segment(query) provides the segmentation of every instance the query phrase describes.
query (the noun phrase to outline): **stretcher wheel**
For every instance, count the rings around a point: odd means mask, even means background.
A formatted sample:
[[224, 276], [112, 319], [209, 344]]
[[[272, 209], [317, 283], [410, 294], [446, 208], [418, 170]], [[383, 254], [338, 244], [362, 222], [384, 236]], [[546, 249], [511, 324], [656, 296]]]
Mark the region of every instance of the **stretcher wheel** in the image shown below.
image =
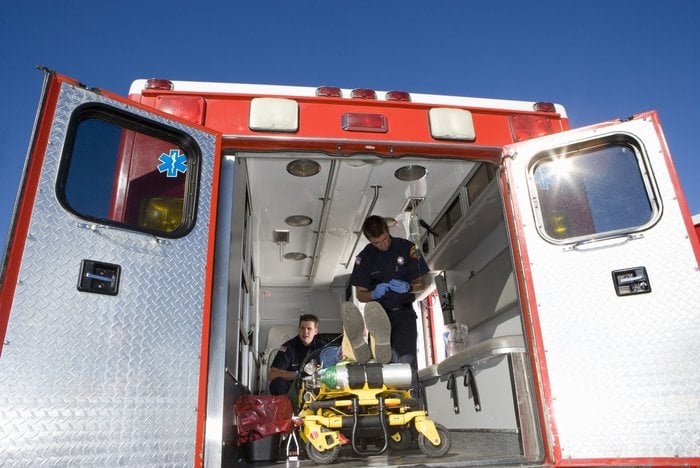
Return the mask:
[[319, 451], [309, 440], [306, 444], [306, 451], [309, 456], [309, 458], [317, 464], [323, 465], [324, 464], [332, 464], [337, 458], [340, 452], [340, 445], [337, 445], [328, 450], [324, 451]]
[[409, 430], [405, 428], [399, 428], [392, 432], [392, 430], [390, 427], [389, 434], [388, 445], [390, 449], [397, 451], [401, 451], [405, 450], [409, 448], [411, 443], [411, 434]]
[[441, 440], [440, 444], [436, 446], [431, 443], [424, 435], [419, 433], [418, 438], [418, 446], [421, 452], [428, 457], [441, 457], [448, 453], [451, 447], [451, 441], [449, 433], [445, 427], [439, 424], [435, 423], [435, 426]]

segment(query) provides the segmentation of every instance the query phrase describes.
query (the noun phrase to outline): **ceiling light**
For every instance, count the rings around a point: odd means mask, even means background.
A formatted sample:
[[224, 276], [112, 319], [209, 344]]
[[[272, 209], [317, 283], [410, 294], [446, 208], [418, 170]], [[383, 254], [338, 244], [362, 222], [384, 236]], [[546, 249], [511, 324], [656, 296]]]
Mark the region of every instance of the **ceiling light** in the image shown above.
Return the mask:
[[305, 159], [299, 159], [291, 162], [287, 164], [286, 169], [289, 173], [295, 176], [300, 177], [307, 177], [312, 176], [319, 173], [321, 168], [319, 163], [313, 160]]
[[300, 252], [289, 252], [285, 254], [284, 253], [284, 258], [288, 260], [300, 261], [305, 259], [309, 257], [305, 254]]
[[422, 166], [418, 165], [408, 165], [400, 168], [395, 171], [394, 176], [398, 179], [404, 181], [414, 181], [419, 179], [425, 176], [427, 172], [426, 168]]
[[293, 227], [303, 227], [308, 226], [312, 223], [312, 219], [305, 215], [291, 215], [286, 218], [285, 221], [286, 224]]
[[348, 166], [353, 167], [362, 167], [368, 165], [366, 164], [368, 163], [363, 160], [359, 159], [349, 159], [345, 161]]

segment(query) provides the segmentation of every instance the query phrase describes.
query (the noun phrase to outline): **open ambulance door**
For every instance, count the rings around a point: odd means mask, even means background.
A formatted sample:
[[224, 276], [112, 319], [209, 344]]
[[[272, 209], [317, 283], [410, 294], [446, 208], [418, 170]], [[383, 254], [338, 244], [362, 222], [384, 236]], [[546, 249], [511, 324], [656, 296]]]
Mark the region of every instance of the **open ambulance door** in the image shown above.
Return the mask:
[[698, 243], [656, 113], [649, 112], [624, 121], [610, 122], [511, 145], [504, 152], [505, 183], [512, 197], [508, 209], [521, 291], [525, 298], [524, 315], [526, 333], [531, 346], [547, 456], [555, 465], [648, 464], [696, 464], [700, 462], [700, 371], [700, 280]]
[[16, 208], [0, 298], [0, 334], [3, 338], [0, 359], [0, 452], [10, 465], [143, 465], [201, 464], [203, 456], [209, 322], [211, 242], [210, 222], [214, 208], [215, 164], [221, 137], [107, 93], [87, 88], [71, 79], [47, 71], [42, 102]]

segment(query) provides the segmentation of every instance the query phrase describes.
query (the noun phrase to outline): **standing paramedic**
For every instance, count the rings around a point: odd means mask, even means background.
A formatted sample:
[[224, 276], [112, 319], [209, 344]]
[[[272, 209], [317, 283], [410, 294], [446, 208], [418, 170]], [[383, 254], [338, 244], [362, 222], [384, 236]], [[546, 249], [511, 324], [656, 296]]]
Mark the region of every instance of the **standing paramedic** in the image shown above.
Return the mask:
[[385, 310], [391, 323], [391, 346], [398, 355], [400, 362], [409, 363], [417, 370], [417, 316], [413, 308], [415, 294], [425, 289], [428, 266], [413, 243], [405, 239], [391, 236], [384, 217], [373, 215], [367, 218], [363, 224], [362, 230], [369, 243], [356, 258], [350, 282], [356, 289], [357, 300], [364, 303], [377, 300]]
[[317, 335], [318, 331], [319, 320], [314, 314], [304, 314], [299, 317], [298, 335], [282, 344], [278, 349], [276, 356], [270, 366], [268, 377], [270, 394], [275, 395], [285, 395], [289, 392], [292, 382], [295, 378], [301, 364], [307, 354], [318, 349], [322, 348], [324, 344]]

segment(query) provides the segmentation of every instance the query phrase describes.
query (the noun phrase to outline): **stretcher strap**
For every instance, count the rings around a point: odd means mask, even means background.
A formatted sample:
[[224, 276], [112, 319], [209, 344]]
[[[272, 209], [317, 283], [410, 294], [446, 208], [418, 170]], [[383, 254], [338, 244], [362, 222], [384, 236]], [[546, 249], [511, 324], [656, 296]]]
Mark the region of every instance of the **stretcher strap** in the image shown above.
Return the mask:
[[369, 364], [365, 366], [366, 378], [367, 383], [369, 388], [381, 388], [383, 384], [383, 373], [381, 364]]
[[365, 382], [365, 374], [363, 366], [356, 366], [347, 366], [348, 378], [348, 387], [351, 389], [359, 389], [363, 387]]

